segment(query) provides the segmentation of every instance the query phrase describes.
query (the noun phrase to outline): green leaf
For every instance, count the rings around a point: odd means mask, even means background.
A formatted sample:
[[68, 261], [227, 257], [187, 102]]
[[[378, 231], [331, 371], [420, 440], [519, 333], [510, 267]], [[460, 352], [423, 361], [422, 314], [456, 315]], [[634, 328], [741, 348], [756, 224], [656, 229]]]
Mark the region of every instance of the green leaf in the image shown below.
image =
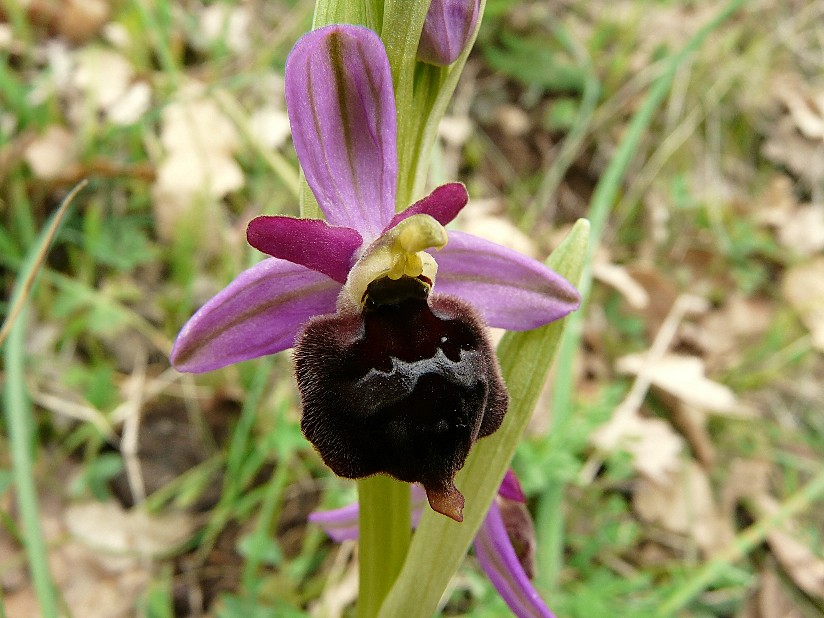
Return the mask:
[[584, 70], [569, 60], [563, 58], [563, 54], [549, 47], [545, 38], [523, 38], [504, 32], [501, 38], [503, 46], [484, 48], [484, 55], [492, 68], [501, 73], [509, 75], [527, 85], [553, 92], [572, 92], [579, 93], [583, 91], [587, 75]]
[[[456, 485], [465, 495], [464, 521], [459, 524], [428, 509], [424, 512], [399, 578], [383, 605], [379, 616], [386, 618], [396, 616], [429, 618], [435, 613], [439, 599], [459, 565], [484, 518], [489, 505], [494, 498], [534, 407], [565, 326], [562, 320], [543, 327], [522, 333], [507, 333], [497, 348], [502, 370], [510, 395], [510, 408], [500, 429], [493, 435], [480, 441], [473, 449], [464, 468], [456, 477]], [[579, 280], [588, 248], [589, 222], [580, 219], [561, 245], [549, 258], [548, 265], [573, 282]]]

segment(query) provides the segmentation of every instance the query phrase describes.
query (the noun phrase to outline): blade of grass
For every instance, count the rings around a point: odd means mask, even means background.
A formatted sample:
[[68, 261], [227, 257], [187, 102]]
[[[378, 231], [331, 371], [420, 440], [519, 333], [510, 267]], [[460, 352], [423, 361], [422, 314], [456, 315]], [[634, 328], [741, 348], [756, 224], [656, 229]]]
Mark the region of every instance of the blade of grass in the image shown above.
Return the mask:
[[[664, 70], [653, 83], [642, 105], [633, 118], [623, 140], [595, 189], [590, 206], [589, 214], [592, 224], [592, 239], [586, 261], [587, 265], [579, 287], [583, 308], [569, 317], [566, 332], [560, 346], [552, 400], [552, 432], [563, 432], [572, 415], [573, 358], [579, 347], [586, 304], [592, 284], [590, 264], [604, 231], [607, 219], [616, 200], [641, 139], [670, 89], [678, 68], [701, 46], [707, 36], [733, 15], [744, 4], [744, 0], [731, 0], [725, 4], [716, 16], [699, 30], [680, 51], [670, 57], [664, 66]], [[564, 544], [563, 533], [563, 485], [559, 482], [557, 487], [550, 486], [539, 502], [536, 528], [539, 532], [538, 570], [541, 583], [550, 590], [556, 586]]]
[[4, 359], [6, 371], [6, 383], [4, 391], [4, 405], [11, 449], [14, 480], [23, 527], [23, 538], [33, 584], [43, 615], [49, 618], [57, 616], [57, 596], [49, 570], [45, 540], [40, 526], [39, 511], [33, 466], [33, 449], [35, 442], [31, 403], [25, 384], [25, 339], [27, 302], [52, 242], [62, 223], [73, 199], [86, 184], [83, 180], [66, 197], [29, 251], [18, 276], [10, 307], [9, 314], [0, 333], [0, 346], [8, 334], [4, 350]]
[[18, 279], [19, 283], [16, 287], [7, 317], [0, 329], [0, 346], [6, 338], [16, 318], [23, 308], [34, 285], [36, 277], [45, 261], [52, 242], [62, 223], [75, 196], [88, 184], [88, 180], [83, 180], [74, 187], [64, 199], [54, 214], [27, 258]]
[[23, 541], [28, 559], [31, 577], [43, 616], [52, 618], [57, 616], [57, 596], [48, 565], [46, 544], [40, 524], [38, 503], [34, 475], [32, 450], [35, 441], [31, 405], [25, 387], [25, 331], [27, 310], [24, 304], [11, 330], [4, 352], [6, 383], [4, 391], [4, 404], [11, 451], [14, 479], [23, 533]]
[[663, 616], [673, 616], [699, 594], [726, 568], [747, 554], [764, 541], [768, 534], [790, 518], [810, 507], [814, 502], [824, 497], [824, 471], [820, 471], [811, 481], [785, 501], [775, 513], [764, 517], [739, 534], [729, 546], [701, 567], [662, 604], [659, 613]]
[[275, 358], [270, 356], [258, 361], [250, 382], [245, 390], [246, 394], [239, 419], [233, 432], [229, 448], [221, 498], [213, 510], [211, 517], [203, 535], [203, 541], [199, 549], [200, 555], [204, 557], [211, 551], [219, 533], [231, 518], [243, 490], [242, 469], [248, 455], [258, 408], [271, 377]]

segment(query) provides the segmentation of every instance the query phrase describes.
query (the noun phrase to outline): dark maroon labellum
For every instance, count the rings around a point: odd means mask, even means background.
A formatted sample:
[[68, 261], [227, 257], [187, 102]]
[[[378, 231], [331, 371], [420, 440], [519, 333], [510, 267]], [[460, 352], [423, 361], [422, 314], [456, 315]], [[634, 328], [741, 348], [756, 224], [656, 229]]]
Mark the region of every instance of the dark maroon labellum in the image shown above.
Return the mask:
[[326, 463], [337, 475], [355, 479], [383, 472], [403, 481], [423, 484], [433, 509], [461, 522], [463, 497], [453, 484], [454, 475], [462, 467], [474, 441], [498, 430], [506, 410], [508, 397], [483, 322], [469, 305], [453, 297], [434, 295], [427, 298], [428, 286], [415, 278], [405, 277], [398, 280], [380, 279], [369, 285], [362, 313], [352, 310], [312, 318], [297, 338], [295, 350], [296, 373], [303, 404], [302, 430]]

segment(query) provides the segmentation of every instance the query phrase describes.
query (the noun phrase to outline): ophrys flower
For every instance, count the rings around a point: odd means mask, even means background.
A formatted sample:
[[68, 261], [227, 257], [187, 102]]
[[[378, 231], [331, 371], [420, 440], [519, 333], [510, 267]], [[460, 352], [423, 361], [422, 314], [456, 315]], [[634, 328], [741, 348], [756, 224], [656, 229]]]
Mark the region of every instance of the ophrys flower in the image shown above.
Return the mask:
[[466, 190], [459, 182], [444, 185], [396, 215], [396, 114], [390, 68], [382, 42], [373, 31], [358, 26], [334, 25], [309, 33], [298, 42], [286, 62], [286, 98], [295, 147], [307, 180], [327, 220], [263, 216], [251, 221], [246, 234], [251, 245], [272, 256], [244, 272], [205, 305], [182, 328], [171, 357], [180, 371], [201, 372], [295, 347], [296, 371], [303, 404], [302, 429], [327, 464], [340, 476], [357, 478], [383, 472], [405, 481], [423, 483], [432, 508], [460, 521], [463, 497], [452, 482], [475, 440], [498, 429], [506, 409], [506, 394], [484, 324], [516, 330], [530, 329], [560, 318], [576, 308], [580, 300], [572, 285], [537, 261], [480, 238], [443, 229], [468, 201]]

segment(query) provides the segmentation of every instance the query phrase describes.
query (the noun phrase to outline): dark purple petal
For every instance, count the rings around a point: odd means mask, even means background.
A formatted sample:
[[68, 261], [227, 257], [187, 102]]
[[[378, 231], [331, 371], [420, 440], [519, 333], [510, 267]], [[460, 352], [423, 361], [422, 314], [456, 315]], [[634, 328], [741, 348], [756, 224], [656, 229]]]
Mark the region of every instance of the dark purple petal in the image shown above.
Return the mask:
[[293, 346], [294, 340], [300, 326], [314, 315], [334, 312], [341, 285], [324, 275], [296, 264], [273, 258], [269, 258], [243, 272], [223, 290], [210, 300], [188, 321], [179, 334], [171, 355], [172, 364], [178, 371], [197, 373], [213, 370], [234, 363], [275, 353]]
[[306, 34], [298, 41], [287, 60], [286, 73], [286, 100], [295, 148], [306, 178], [330, 224], [355, 228], [370, 242], [376, 238], [389, 222], [395, 210], [397, 171], [396, 136], [396, 114], [391, 73], [384, 46], [377, 34], [363, 27], [347, 25], [332, 25]]
[[508, 537], [498, 505], [494, 500], [474, 541], [475, 549], [480, 565], [507, 604], [518, 618], [555, 618], [534, 588], [525, 573]]
[[345, 283], [352, 261], [352, 256], [362, 243], [362, 237], [352, 228], [330, 226], [325, 221], [314, 219], [299, 219], [282, 216], [261, 216], [252, 220], [247, 227], [247, 237], [249, 244], [268, 255], [301, 265], [324, 274], [341, 283]]
[[424, 62], [441, 66], [445, 66], [454, 62], [465, 48], [471, 35], [474, 31], [478, 16], [479, 8], [479, 0], [432, 0], [427, 13], [417, 53], [418, 59]]
[[498, 491], [499, 495], [504, 498], [521, 503], [526, 503], [526, 498], [515, 473], [510, 469], [508, 469]]
[[459, 297], [471, 303], [480, 310], [490, 326], [516, 330], [528, 330], [562, 318], [580, 305], [580, 298], [576, 289], [565, 279], [536, 260], [497, 244], [466, 233], [450, 231], [448, 244], [442, 250], [431, 252], [438, 264], [438, 273], [434, 291]]
[[437, 187], [433, 192], [394, 216], [388, 227], [393, 227], [403, 220], [417, 214], [427, 214], [431, 216], [442, 225], [446, 225], [453, 220], [468, 201], [468, 194], [465, 187], [462, 183], [450, 183]]

